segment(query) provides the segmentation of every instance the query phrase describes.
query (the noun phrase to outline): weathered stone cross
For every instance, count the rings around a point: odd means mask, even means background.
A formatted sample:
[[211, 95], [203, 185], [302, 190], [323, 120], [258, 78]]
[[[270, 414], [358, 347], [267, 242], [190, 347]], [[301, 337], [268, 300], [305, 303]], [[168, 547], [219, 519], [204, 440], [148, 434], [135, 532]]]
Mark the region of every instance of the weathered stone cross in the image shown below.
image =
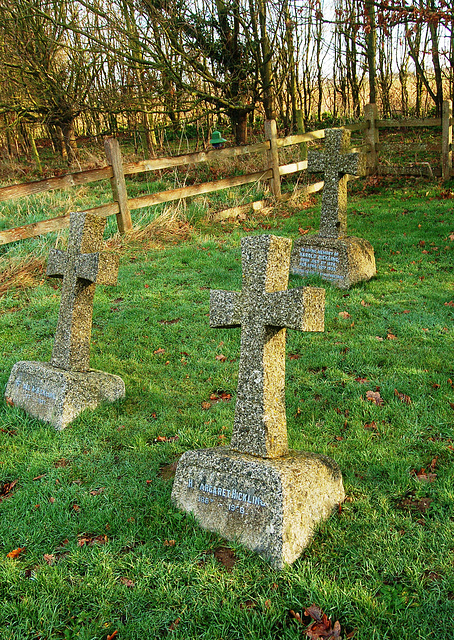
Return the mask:
[[83, 213], [71, 213], [67, 252], [56, 249], [50, 251], [47, 268], [47, 276], [63, 278], [60, 308], [51, 362], [53, 366], [67, 370], [78, 371], [87, 371], [89, 367], [89, 354], [95, 284], [113, 285], [117, 282], [119, 256], [114, 254], [100, 253], [106, 220], [94, 214]]
[[324, 331], [324, 289], [307, 287], [287, 290], [291, 248], [291, 240], [270, 235], [243, 238], [241, 244], [242, 255], [243, 287], [241, 292], [212, 290], [210, 294], [210, 327], [241, 327], [241, 349], [237, 398], [231, 448], [240, 452], [268, 458], [277, 458], [288, 453], [285, 407], [285, 329], [290, 328], [305, 331]]
[[338, 238], [346, 235], [347, 227], [347, 190], [348, 174], [357, 176], [365, 174], [365, 158], [363, 154], [357, 153], [349, 153], [350, 143], [350, 131], [343, 129], [327, 129], [325, 135], [325, 147], [323, 152], [317, 151], [310, 151], [308, 155], [308, 164], [307, 171], [312, 172], [324, 172], [324, 183], [321, 212], [319, 236], [329, 238]]

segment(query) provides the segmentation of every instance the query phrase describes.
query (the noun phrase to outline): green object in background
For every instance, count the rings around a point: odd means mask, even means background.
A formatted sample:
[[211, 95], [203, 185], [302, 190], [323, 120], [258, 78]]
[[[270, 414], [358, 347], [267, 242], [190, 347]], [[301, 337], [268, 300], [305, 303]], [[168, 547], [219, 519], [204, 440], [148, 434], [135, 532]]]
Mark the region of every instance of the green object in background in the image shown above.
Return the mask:
[[216, 130], [212, 132], [212, 136], [210, 142], [210, 143], [214, 148], [218, 148], [218, 145], [220, 145], [226, 142], [226, 139], [223, 138], [220, 131]]

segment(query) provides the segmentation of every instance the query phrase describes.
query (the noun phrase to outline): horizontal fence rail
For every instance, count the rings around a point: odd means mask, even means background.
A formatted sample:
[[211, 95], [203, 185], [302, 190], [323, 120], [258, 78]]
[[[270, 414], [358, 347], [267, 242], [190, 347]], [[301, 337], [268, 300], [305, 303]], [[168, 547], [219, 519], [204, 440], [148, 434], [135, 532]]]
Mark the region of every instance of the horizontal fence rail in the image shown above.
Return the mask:
[[[130, 212], [135, 210], [262, 181], [269, 182], [272, 194], [283, 201], [295, 195], [280, 192], [280, 177], [307, 170], [307, 159], [280, 166], [278, 152], [280, 148], [324, 140], [325, 129], [278, 138], [274, 121], [266, 121], [265, 126], [265, 140], [254, 144], [195, 152], [177, 156], [148, 159], [137, 162], [123, 162], [118, 141], [112, 138], [104, 140], [108, 166], [46, 179], [29, 183], [0, 187], [0, 202], [24, 197], [58, 189], [67, 189], [103, 180], [110, 180], [114, 201], [85, 210], [103, 217], [116, 215], [119, 230], [123, 233], [132, 227]], [[379, 119], [376, 105], [365, 105], [363, 122], [345, 125], [346, 130], [363, 134], [363, 143], [351, 149], [366, 154], [368, 174], [426, 176], [441, 175], [445, 180], [452, 176], [452, 130], [453, 122], [451, 101], [444, 101], [442, 118], [428, 118], [419, 120], [391, 121]], [[264, 169], [260, 171], [184, 187], [128, 198], [125, 176], [211, 162], [244, 156], [250, 154], [265, 155]], [[442, 127], [441, 145], [433, 145], [432, 150], [441, 153], [441, 169], [431, 167], [429, 162], [413, 163], [404, 167], [379, 165], [379, 152], [383, 147], [379, 140], [379, 131], [390, 128], [437, 127]], [[70, 215], [68, 214], [0, 232], [0, 245], [38, 236], [68, 227]], [[220, 221], [252, 210], [265, 212], [270, 205], [270, 200], [261, 200], [228, 209], [214, 214], [212, 220]], [[300, 188], [295, 192], [300, 195], [315, 193], [323, 188], [323, 180]]]

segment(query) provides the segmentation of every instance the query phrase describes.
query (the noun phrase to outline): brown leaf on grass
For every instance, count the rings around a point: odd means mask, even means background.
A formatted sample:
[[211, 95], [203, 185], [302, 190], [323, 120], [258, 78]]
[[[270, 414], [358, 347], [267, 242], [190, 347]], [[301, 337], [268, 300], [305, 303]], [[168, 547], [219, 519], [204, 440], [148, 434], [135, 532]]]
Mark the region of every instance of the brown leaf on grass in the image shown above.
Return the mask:
[[205, 401], [201, 403], [201, 405], [202, 409], [206, 410], [210, 408], [212, 406], [210, 402]]
[[78, 547], [86, 546], [103, 545], [107, 543], [108, 539], [107, 535], [99, 534], [101, 535], [94, 536], [86, 534], [81, 534], [78, 539]]
[[410, 471], [410, 475], [412, 475], [417, 480], [423, 482], [434, 482], [437, 477], [437, 473], [427, 472], [425, 468], [421, 468], [418, 472], [415, 468]]
[[6, 554], [6, 557], [11, 558], [16, 558], [22, 553], [25, 551], [25, 547], [21, 548], [19, 547]]
[[46, 476], [46, 474], [42, 474], [40, 475], [39, 475], [33, 478], [33, 481], [39, 480]]
[[182, 619], [178, 618], [176, 620], [169, 625], [168, 629], [171, 631], [175, 630], [179, 624], [181, 620]]
[[0, 432], [4, 433], [10, 436], [14, 436], [17, 435], [17, 431], [13, 429], [6, 429], [0, 428]]
[[227, 401], [231, 400], [231, 394], [223, 391], [219, 391], [211, 394], [209, 399], [213, 402], [223, 401]]
[[288, 353], [288, 356], [287, 356], [289, 360], [296, 360], [300, 358], [301, 356], [301, 354], [292, 353]]
[[175, 540], [165, 540], [163, 544], [164, 544], [164, 546], [172, 547], [175, 546], [176, 542]]
[[372, 402], [376, 405], [383, 405], [384, 401], [381, 397], [379, 392], [377, 391], [367, 391], [366, 394], [366, 399]]
[[182, 319], [178, 317], [178, 318], [173, 319], [169, 320], [160, 320], [158, 321], [160, 324], [169, 325], [176, 323], [177, 323]]
[[100, 487], [100, 488], [93, 490], [89, 491], [90, 495], [95, 496], [100, 494], [104, 492], [105, 491], [105, 487]]
[[351, 315], [346, 311], [341, 311], [343, 312], [339, 312], [338, 316], [344, 319], [352, 318], [351, 317]]
[[119, 582], [120, 580], [120, 583], [129, 588], [134, 588], [135, 586], [135, 585], [134, 581], [126, 577], [120, 577]]
[[383, 341], [384, 339], [383, 337], [377, 336], [376, 335], [376, 340], [379, 341]]
[[171, 442], [176, 441], [180, 438], [179, 437], [178, 435], [172, 436], [163, 436], [159, 435], [154, 440], [155, 443], [162, 442]]
[[[310, 617], [314, 621], [305, 630], [306, 636], [313, 640], [318, 640], [322, 639], [331, 640], [341, 640], [341, 627], [339, 621], [336, 621], [333, 626], [330, 618], [316, 605], [312, 605], [304, 611], [304, 616]], [[290, 615], [301, 624], [304, 624], [300, 614], [290, 609]]]
[[53, 463], [55, 468], [66, 467], [69, 463], [68, 459], [62, 458]]
[[454, 301], [448, 301], [450, 302], [445, 302], [444, 305], [447, 306], [454, 307]]
[[386, 339], [389, 340], [395, 340], [399, 339], [393, 334], [389, 332], [387, 335]]
[[221, 362], [225, 362], [226, 361], [226, 357], [222, 354], [217, 354], [219, 355], [216, 355], [215, 359]]
[[55, 501], [55, 498], [51, 496], [50, 498], [49, 496], [49, 501], [52, 505]]
[[369, 307], [370, 305], [370, 303], [367, 303], [363, 300], [361, 300], [361, 306], [365, 307]]
[[53, 554], [45, 554], [44, 553], [43, 558], [48, 565], [51, 566], [55, 563], [55, 555]]
[[13, 407], [15, 406], [15, 404], [11, 397], [5, 396], [5, 400], [7, 405]]
[[367, 383], [368, 381], [368, 379], [366, 378], [359, 377], [355, 378], [355, 381], [361, 384]]
[[304, 235], [308, 233], [309, 232], [311, 227], [305, 229], [299, 226], [298, 231], [300, 235]]
[[156, 356], [157, 355], [165, 353], [165, 350], [163, 348], [160, 348], [156, 350], [153, 352]]
[[232, 571], [233, 567], [236, 563], [237, 559], [233, 550], [227, 547], [222, 546], [213, 550], [213, 554], [216, 559], [224, 566], [227, 571]]
[[0, 502], [8, 497], [11, 493], [16, 484], [17, 484], [18, 480], [16, 480], [9, 482], [1, 483], [0, 488]]
[[452, 241], [454, 241], [454, 233], [453, 233], [449, 235], [449, 239]]
[[401, 393], [396, 389], [394, 391], [394, 395], [398, 397], [401, 401], [402, 402], [408, 405], [410, 405], [412, 402], [411, 398], [408, 395]]
[[366, 423], [364, 426], [365, 429], [368, 430], [378, 430], [378, 429], [377, 425], [375, 421], [370, 422], [372, 423]]
[[118, 632], [118, 630], [115, 630], [113, 633], [107, 636], [106, 640], [112, 640], [117, 636]]

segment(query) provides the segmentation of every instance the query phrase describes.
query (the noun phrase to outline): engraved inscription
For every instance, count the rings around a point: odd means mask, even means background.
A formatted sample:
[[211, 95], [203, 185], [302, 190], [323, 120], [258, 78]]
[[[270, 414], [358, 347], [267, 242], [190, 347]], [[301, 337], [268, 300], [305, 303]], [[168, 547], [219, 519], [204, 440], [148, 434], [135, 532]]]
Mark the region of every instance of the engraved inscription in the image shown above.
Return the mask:
[[56, 394], [47, 390], [42, 388], [21, 380], [21, 378], [17, 378], [15, 381], [15, 387], [21, 387], [23, 391], [23, 395], [25, 399], [30, 399], [33, 397], [39, 404], [44, 405], [49, 399], [56, 400]]
[[339, 251], [323, 249], [315, 247], [304, 247], [300, 249], [300, 258], [298, 267], [295, 271], [300, 273], [309, 274], [319, 274], [329, 279], [340, 279], [343, 277], [337, 273], [339, 266]]
[[[197, 497], [197, 501], [203, 504], [215, 503], [213, 505], [222, 508], [227, 507], [228, 511], [237, 512], [240, 514], [245, 514], [248, 507], [267, 507], [266, 503], [260, 496], [244, 491], [240, 491], [234, 488], [229, 488], [218, 486], [209, 485], [202, 482], [195, 486], [193, 478], [189, 478], [187, 484], [187, 489], [197, 489], [200, 493]], [[223, 497], [227, 500], [222, 500]]]

